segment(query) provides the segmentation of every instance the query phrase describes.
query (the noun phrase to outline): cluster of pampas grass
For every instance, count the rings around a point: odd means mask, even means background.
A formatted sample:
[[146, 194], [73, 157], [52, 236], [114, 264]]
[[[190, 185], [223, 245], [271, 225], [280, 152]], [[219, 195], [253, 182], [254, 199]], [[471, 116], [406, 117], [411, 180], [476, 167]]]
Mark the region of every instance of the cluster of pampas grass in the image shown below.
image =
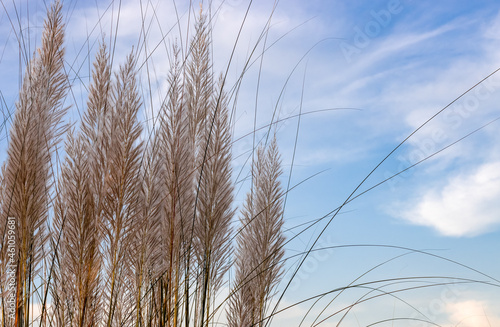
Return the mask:
[[[102, 38], [94, 60], [85, 109], [76, 125], [68, 125], [64, 117], [68, 110], [64, 102], [71, 87], [64, 61], [64, 17], [61, 3], [57, 1], [48, 8], [41, 45], [27, 66], [10, 132], [7, 155], [1, 171], [0, 204], [0, 326], [107, 326], [205, 326], [218, 324], [220, 315], [230, 327], [267, 326], [279, 311], [292, 310], [296, 304], [277, 310], [283, 295], [309, 254], [313, 252], [326, 227], [304, 253], [298, 253], [299, 263], [279, 297], [278, 286], [285, 276], [285, 261], [294, 258], [285, 254], [284, 207], [288, 190], [281, 184], [282, 166], [277, 137], [272, 135], [275, 122], [269, 123], [266, 142], [255, 148], [251, 161], [251, 186], [241, 209], [235, 207], [235, 181], [232, 170], [232, 148], [231, 101], [235, 96], [229, 93], [225, 74], [215, 75], [212, 68], [210, 11], [201, 11], [196, 17], [193, 36], [185, 46], [175, 43], [168, 49], [170, 69], [166, 80], [168, 90], [152, 120], [151, 132], [147, 134], [139, 117], [144, 105], [138, 74], [143, 66], [137, 49], [133, 49], [118, 69], [113, 71], [113, 47]], [[381, 283], [422, 282], [416, 277], [376, 281], [356, 285], [357, 278], [350, 284], [307, 299], [315, 302], [328, 294], [339, 294], [353, 287], [366, 288], [370, 291], [353, 304], [336, 311], [342, 321], [355, 305], [381, 295], [370, 295]], [[353, 192], [342, 205], [323, 218], [332, 220], [344, 206], [358, 196]], [[15, 249], [8, 242], [11, 230], [15, 230]], [[389, 292], [385, 295], [430, 286], [425, 285]], [[430, 285], [447, 285], [438, 276]], [[407, 251], [429, 255], [425, 251], [399, 248]], [[33, 305], [40, 306], [40, 313], [33, 313]], [[9, 230], [12, 216], [16, 226]], [[224, 285], [229, 289], [227, 295], [222, 293]], [[309, 224], [304, 230], [314, 226], [318, 220]], [[463, 278], [461, 282], [478, 282]]]
[[[30, 326], [34, 319], [30, 315], [30, 305], [42, 299], [42, 315], [36, 319], [42, 326], [155, 326], [210, 325], [216, 314], [215, 300], [230, 266], [233, 230], [231, 226], [234, 216], [231, 145], [232, 141], [228, 102], [224, 89], [224, 77], [215, 78], [212, 72], [210, 52], [210, 33], [205, 14], [200, 12], [188, 55], [181, 59], [178, 47], [174, 45], [168, 92], [157, 117], [157, 127], [147, 141], [141, 140], [142, 128], [137, 116], [142, 105], [137, 76], [137, 56], [133, 50], [115, 75], [111, 70], [111, 57], [103, 40], [94, 62], [86, 109], [79, 126], [68, 127], [61, 123], [67, 108], [61, 106], [69, 85], [64, 69], [64, 28], [61, 2], [55, 2], [49, 10], [38, 55], [30, 61], [19, 99], [9, 142], [8, 158], [2, 176], [2, 227], [10, 216], [16, 218], [16, 267], [15, 316], [8, 315], [8, 301], [2, 301], [2, 326]], [[263, 321], [268, 303], [281, 274], [283, 250], [281, 173], [277, 144], [273, 142], [267, 155], [259, 154], [255, 164], [257, 172], [254, 193], [249, 198], [242, 221], [252, 226], [238, 236], [238, 267], [245, 267], [252, 276], [252, 284], [259, 289], [254, 302], [244, 303], [245, 309], [258, 313], [252, 320]], [[54, 152], [63, 133], [66, 133], [65, 158], [59, 174], [54, 172]], [[2, 272], [7, 270], [6, 243], [2, 243]], [[34, 285], [43, 286], [44, 292], [31, 290]], [[45, 279], [35, 283], [42, 273]], [[53, 217], [49, 209], [53, 204]]]

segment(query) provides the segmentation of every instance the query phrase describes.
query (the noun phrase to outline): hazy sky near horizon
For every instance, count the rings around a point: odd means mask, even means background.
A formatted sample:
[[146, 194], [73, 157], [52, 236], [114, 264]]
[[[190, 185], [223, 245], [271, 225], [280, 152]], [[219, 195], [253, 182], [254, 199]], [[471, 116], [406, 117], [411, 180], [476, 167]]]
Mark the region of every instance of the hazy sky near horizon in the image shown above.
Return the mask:
[[[234, 112], [234, 177], [238, 184], [237, 205], [241, 205], [247, 186], [249, 157], [254, 143], [252, 130], [264, 127], [255, 133], [255, 142], [265, 141], [269, 123], [273, 120], [283, 158], [283, 185], [293, 188], [288, 194], [285, 213], [288, 257], [307, 250], [329, 221], [335, 209], [348, 201], [327, 227], [315, 248], [344, 245], [354, 246], [313, 252], [297, 275], [280, 308], [313, 295], [346, 285], [376, 265], [402, 254], [408, 254], [370, 272], [355, 283], [395, 278], [439, 276], [446, 279], [405, 281], [399, 284], [383, 283], [369, 286], [387, 291], [459, 278], [469, 278], [499, 285], [500, 273], [497, 250], [500, 246], [500, 123], [500, 73], [493, 74], [481, 84], [477, 84], [500, 68], [500, 4], [496, 1], [418, 1], [412, 0], [340, 1], [281, 0], [274, 10], [272, 1], [230, 0], [215, 0], [202, 6], [212, 16], [214, 73], [227, 75], [227, 90], [240, 85]], [[93, 55], [101, 38], [113, 46], [115, 70], [134, 46], [142, 55], [141, 77], [145, 100], [144, 120], [152, 117], [165, 94], [171, 44], [176, 41], [185, 50], [199, 6], [197, 2], [152, 0], [95, 1], [65, 0], [64, 4], [67, 26], [67, 65], [73, 88], [66, 104], [72, 104], [71, 119], [75, 122], [85, 107], [85, 88]], [[380, 320], [401, 317], [428, 319], [443, 326], [482, 327], [500, 325], [500, 302], [495, 288], [477, 282], [429, 287], [377, 298], [358, 305], [346, 316], [345, 326], [363, 326]], [[37, 45], [45, 12], [44, 1], [5, 1], [0, 17], [0, 70], [1, 112], [7, 122], [0, 130], [0, 154], [5, 157], [9, 116], [13, 112], [20, 79], [19, 44], [10, 21], [26, 35], [25, 50], [31, 54]], [[356, 301], [371, 289], [358, 287], [343, 293], [323, 314], [323, 318]], [[313, 302], [308, 302], [275, 317], [277, 325], [287, 322], [297, 325]], [[328, 295], [312, 311], [307, 320], [310, 324], [334, 295]], [[284, 287], [300, 258], [288, 260]], [[416, 321], [400, 321], [398, 326], [425, 326]], [[324, 322], [321, 326], [334, 326], [342, 314]], [[444, 257], [478, 270], [474, 271], [432, 255]], [[302, 233], [310, 223], [322, 217], [327, 217]], [[395, 174], [415, 164], [416, 166], [393, 178]], [[154, 91], [149, 95], [147, 76]], [[425, 251], [417, 254], [401, 248]], [[243, 69], [245, 77], [237, 84]]]

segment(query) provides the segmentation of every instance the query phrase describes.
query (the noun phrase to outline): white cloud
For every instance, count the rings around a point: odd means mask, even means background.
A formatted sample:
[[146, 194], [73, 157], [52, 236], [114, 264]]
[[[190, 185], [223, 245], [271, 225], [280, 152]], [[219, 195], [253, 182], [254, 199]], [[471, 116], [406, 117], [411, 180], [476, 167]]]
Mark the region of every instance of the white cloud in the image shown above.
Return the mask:
[[449, 318], [450, 323], [453, 323], [453, 326], [470, 327], [483, 327], [500, 326], [500, 317], [494, 316], [487, 302], [474, 300], [469, 300], [455, 303], [449, 303], [446, 308]]
[[469, 236], [476, 236], [490, 231], [500, 223], [500, 178], [500, 161], [482, 165], [474, 172], [457, 176], [449, 180], [443, 188], [427, 190], [415, 204], [406, 207], [402, 214], [403, 218], [414, 224], [431, 227], [443, 235], [456, 237]]

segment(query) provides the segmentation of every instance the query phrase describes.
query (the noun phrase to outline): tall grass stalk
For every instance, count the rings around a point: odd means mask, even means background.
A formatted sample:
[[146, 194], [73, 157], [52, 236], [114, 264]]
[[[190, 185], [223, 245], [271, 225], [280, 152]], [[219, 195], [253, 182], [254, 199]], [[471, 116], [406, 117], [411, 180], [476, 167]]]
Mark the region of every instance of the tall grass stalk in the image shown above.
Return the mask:
[[[14, 217], [16, 222], [16, 292], [15, 316], [14, 325], [19, 326], [28, 326], [30, 322], [30, 305], [34, 302], [32, 293], [36, 290], [35, 281], [42, 269], [41, 265], [47, 244], [47, 223], [51, 201], [54, 171], [53, 153], [62, 135], [61, 122], [66, 110], [62, 104], [69, 86], [64, 69], [64, 28], [61, 3], [57, 2], [50, 7], [45, 22], [41, 45], [36, 56], [32, 58], [26, 69], [11, 129], [8, 150], [8, 156], [3, 174], [2, 220], [2, 224], [6, 222], [8, 217]], [[5, 227], [3, 227], [2, 251], [6, 250]], [[2, 315], [3, 324], [7, 324], [5, 315]], [[6, 264], [6, 257], [4, 253], [2, 263]]]

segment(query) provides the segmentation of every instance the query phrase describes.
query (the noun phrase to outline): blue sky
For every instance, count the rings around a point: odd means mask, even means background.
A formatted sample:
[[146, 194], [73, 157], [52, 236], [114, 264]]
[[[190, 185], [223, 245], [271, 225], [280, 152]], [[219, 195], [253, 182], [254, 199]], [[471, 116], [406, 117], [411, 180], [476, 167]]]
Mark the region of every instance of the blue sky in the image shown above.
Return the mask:
[[[257, 128], [270, 123], [275, 108], [280, 121], [276, 126], [284, 167], [283, 184], [293, 186], [307, 180], [289, 192], [285, 215], [289, 240], [311, 222], [328, 214], [343, 203], [369, 173], [413, 131], [420, 129], [384, 161], [357, 191], [355, 196], [422, 159], [431, 157], [405, 173], [373, 189], [347, 204], [326, 229], [316, 247], [351, 245], [357, 246], [313, 252], [305, 262], [280, 307], [350, 283], [360, 275], [386, 260], [408, 252], [404, 247], [428, 252], [406, 255], [376, 269], [359, 280], [365, 282], [394, 278], [439, 276], [447, 278], [423, 279], [384, 287], [385, 291], [432, 283], [451, 283], [451, 277], [466, 278], [499, 284], [481, 273], [500, 279], [500, 269], [496, 252], [500, 245], [500, 122], [489, 123], [500, 116], [500, 73], [495, 74], [462, 97], [458, 97], [500, 67], [500, 7], [497, 1], [312, 1], [284, 0], [278, 3], [267, 35], [251, 53], [269, 18], [272, 7], [271, 1], [253, 1], [228, 71], [228, 86], [234, 85], [249, 57], [252, 63], [241, 84], [234, 116], [234, 172], [238, 179], [238, 204], [243, 201], [247, 183], [243, 181], [248, 172], [247, 158], [253, 143], [252, 137], [241, 137], [253, 131], [255, 112]], [[480, 327], [500, 325], [500, 305], [495, 287], [477, 283], [434, 286], [397, 293], [398, 298], [386, 295], [358, 305], [343, 320], [344, 326], [364, 326], [380, 320], [401, 317], [429, 319], [443, 326]], [[103, 30], [108, 38], [114, 33], [118, 3], [106, 10], [109, 2], [80, 1], [64, 1], [68, 15], [67, 58], [71, 76], [88, 81], [89, 53], [93, 53]], [[144, 117], [150, 117], [166, 88], [164, 81], [169, 65], [161, 35], [168, 32], [167, 45], [173, 38], [185, 44], [189, 17], [187, 1], [176, 1], [180, 24], [179, 29], [172, 1], [143, 1], [143, 13], [150, 24], [147, 53], [159, 45], [140, 73], [146, 82], [147, 67], [154, 86], [152, 100], [148, 99]], [[247, 0], [213, 0], [212, 9], [219, 8], [213, 22], [213, 52], [215, 73], [225, 70], [248, 4]], [[13, 4], [7, 1], [0, 17], [1, 70], [0, 86], [6, 105], [12, 110], [19, 84], [19, 56], [5, 11], [13, 14]], [[122, 4], [115, 55], [116, 64], [120, 62], [141, 37], [141, 9], [139, 1], [124, 0]], [[32, 50], [36, 44], [45, 11], [43, 1], [30, 1], [29, 14], [25, 1], [16, 1], [22, 26], [32, 31], [29, 38]], [[287, 244], [287, 256], [307, 250], [329, 220], [331, 214]], [[366, 293], [367, 289], [350, 289], [337, 298], [320, 317], [325, 317], [354, 302]], [[279, 314], [274, 322], [298, 324], [313, 302], [308, 302]], [[85, 90], [76, 78], [72, 90], [72, 120], [76, 120], [85, 103]], [[310, 325], [334, 295], [326, 295], [305, 319]], [[399, 321], [393, 326], [425, 326], [416, 321]], [[320, 325], [333, 327], [342, 315], [337, 315]], [[287, 262], [288, 278], [298, 262], [296, 258]], [[475, 271], [431, 255], [444, 257], [475, 269]], [[478, 129], [473, 134], [434, 156], [437, 152]], [[255, 134], [257, 141], [265, 137], [265, 129]], [[0, 148], [5, 154], [5, 127]], [[446, 107], [442, 112], [421, 128], [422, 124]], [[156, 6], [157, 21], [152, 14], [151, 5]], [[289, 118], [301, 113], [314, 112], [298, 118]]]

